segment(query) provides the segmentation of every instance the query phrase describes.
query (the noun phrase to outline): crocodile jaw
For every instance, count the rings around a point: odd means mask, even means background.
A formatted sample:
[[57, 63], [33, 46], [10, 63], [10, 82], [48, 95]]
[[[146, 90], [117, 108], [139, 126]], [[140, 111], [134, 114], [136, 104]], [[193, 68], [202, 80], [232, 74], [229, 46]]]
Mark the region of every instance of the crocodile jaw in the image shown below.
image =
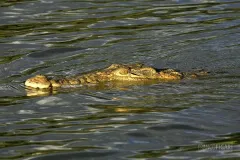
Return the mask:
[[34, 77], [30, 78], [25, 81], [25, 86], [33, 88], [37, 88], [42, 89], [49, 88], [51, 87], [51, 83], [50, 82], [47, 78], [46, 76], [41, 75], [37, 75]]

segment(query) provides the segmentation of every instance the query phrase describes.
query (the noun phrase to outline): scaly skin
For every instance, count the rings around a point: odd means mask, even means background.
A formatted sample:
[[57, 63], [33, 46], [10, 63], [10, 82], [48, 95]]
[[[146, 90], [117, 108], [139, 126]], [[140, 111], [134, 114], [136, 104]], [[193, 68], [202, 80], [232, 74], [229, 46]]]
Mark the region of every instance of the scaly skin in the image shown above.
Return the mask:
[[196, 78], [199, 76], [208, 74], [206, 73], [208, 72], [201, 71], [193, 73], [184, 73], [171, 69], [165, 69], [159, 70], [155, 68], [141, 64], [133, 64], [129, 65], [119, 64], [113, 64], [107, 68], [100, 71], [96, 71], [92, 73], [84, 74], [85, 75], [71, 77], [57, 80], [47, 78], [46, 76], [42, 75], [37, 75], [34, 77], [30, 78], [26, 80], [25, 85], [28, 87], [39, 89], [48, 89], [61, 87], [68, 86], [80, 85], [97, 84], [97, 83], [114, 81], [123, 82], [132, 82], [130, 83], [139, 82], [145, 82], [153, 80], [167, 81], [171, 81], [178, 80], [188, 77], [192, 78]]

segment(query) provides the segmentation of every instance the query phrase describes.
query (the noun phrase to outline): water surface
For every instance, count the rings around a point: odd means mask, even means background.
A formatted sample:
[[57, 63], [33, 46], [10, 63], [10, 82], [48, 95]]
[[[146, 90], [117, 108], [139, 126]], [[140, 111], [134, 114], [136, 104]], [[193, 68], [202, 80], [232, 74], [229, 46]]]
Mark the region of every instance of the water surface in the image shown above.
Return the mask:
[[[240, 91], [240, 2], [236, 0], [135, 0], [128, 1], [114, 0], [71, 0], [67, 1], [59, 0], [46, 1], [42, 0], [27, 0], [9, 1], [5, 0], [0, 2], [0, 124], [0, 159], [99, 159], [180, 159], [198, 159], [211, 158], [215, 159], [234, 158], [239, 158], [240, 145], [240, 111], [239, 107]], [[159, 68], [172, 68], [184, 71], [189, 71], [196, 68], [209, 70], [211, 75], [199, 79], [174, 82], [143, 85], [96, 87], [84, 87], [62, 90], [56, 95], [27, 97], [23, 83], [28, 78], [37, 74], [43, 74], [51, 76], [67, 76], [103, 68], [113, 63], [134, 63], [141, 62]]]

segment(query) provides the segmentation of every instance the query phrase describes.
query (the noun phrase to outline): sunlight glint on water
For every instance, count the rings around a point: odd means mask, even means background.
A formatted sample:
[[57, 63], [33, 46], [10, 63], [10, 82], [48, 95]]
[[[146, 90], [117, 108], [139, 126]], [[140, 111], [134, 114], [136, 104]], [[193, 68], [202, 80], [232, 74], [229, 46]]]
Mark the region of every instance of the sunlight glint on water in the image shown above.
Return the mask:
[[[240, 40], [239, 28], [240, 24], [240, 2], [236, 0], [148, 0], [116, 1], [112, 0], [98, 1], [73, 0], [69, 1], [58, 0], [46, 1], [26, 0], [12, 1], [2, 0], [0, 4], [0, 113], [0, 159], [93, 159], [155, 159], [160, 158], [165, 159], [230, 158], [239, 158], [239, 109], [240, 85], [239, 81], [240, 65], [240, 58], [239, 54]], [[183, 80], [179, 82], [124, 86], [118, 87], [113, 85], [105, 86], [94, 86], [63, 89], [52, 95], [45, 95], [33, 97], [28, 97], [23, 83], [26, 79], [37, 74], [45, 74], [53, 77], [74, 75], [88, 72], [108, 66], [113, 63], [134, 63], [141, 62], [159, 68], [172, 68], [184, 71], [190, 71], [194, 69], [205, 69], [211, 72], [209, 76], [199, 79]]]

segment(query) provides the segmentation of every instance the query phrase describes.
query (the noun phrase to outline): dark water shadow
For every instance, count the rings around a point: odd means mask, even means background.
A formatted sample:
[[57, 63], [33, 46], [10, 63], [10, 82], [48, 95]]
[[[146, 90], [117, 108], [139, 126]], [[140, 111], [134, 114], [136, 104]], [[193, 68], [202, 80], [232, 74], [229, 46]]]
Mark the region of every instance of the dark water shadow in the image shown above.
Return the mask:
[[[70, 152], [57, 154], [53, 154], [44, 156], [40, 156], [35, 158], [30, 159], [33, 160], [50, 160], [54, 159], [63, 160], [69, 159], [73, 160], [86, 159], [104, 159], [114, 158], [114, 155], [118, 153], [119, 152], [109, 151], [103, 151], [95, 150], [97, 151], [92, 150], [88, 151], [83, 151], [79, 150], [78, 152]], [[87, 150], [92, 149], [90, 148], [86, 148]]]
[[33, 52], [27, 55], [30, 57], [35, 58], [44, 58], [48, 57], [51, 58], [53, 56], [60, 56], [60, 55], [68, 52], [72, 52], [84, 50], [84, 48], [75, 47], [73, 48], [65, 48], [61, 47], [63, 48], [54, 48], [42, 51], [37, 52]]
[[191, 145], [179, 146], [169, 146], [165, 149], [156, 150], [142, 151], [141, 151], [135, 155], [128, 158], [164, 158], [164, 156], [170, 156], [173, 158], [177, 158], [180, 153], [181, 153], [181, 155], [185, 154], [186, 156], [189, 154], [201, 156], [204, 156], [201, 158], [205, 158], [208, 159], [211, 157], [216, 157], [212, 159], [238, 159], [239, 156], [234, 153], [238, 153], [238, 147], [240, 143], [239, 138], [240, 140], [240, 134], [238, 133], [234, 133], [232, 134], [220, 135], [216, 136], [216, 138], [212, 140], [206, 140], [200, 141], [196, 144]]

